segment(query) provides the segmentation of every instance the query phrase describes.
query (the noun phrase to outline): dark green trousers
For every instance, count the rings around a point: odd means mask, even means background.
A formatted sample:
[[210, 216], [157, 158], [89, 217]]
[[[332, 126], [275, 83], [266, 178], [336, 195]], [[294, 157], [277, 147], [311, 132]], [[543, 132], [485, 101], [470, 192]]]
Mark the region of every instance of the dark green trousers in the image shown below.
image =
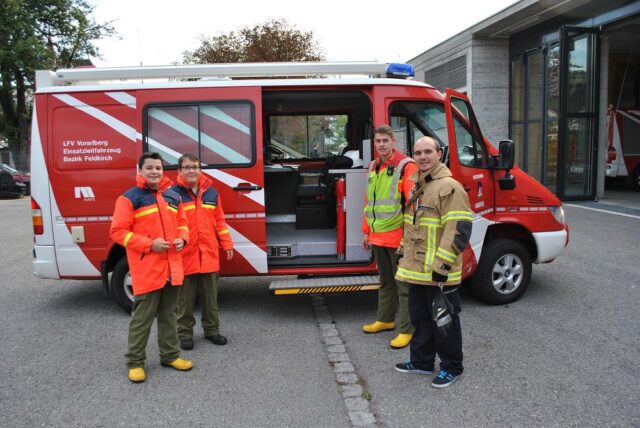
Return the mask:
[[396, 317], [396, 312], [398, 315], [398, 329], [399, 333], [413, 333], [414, 329], [411, 323], [408, 306], [408, 286], [404, 283], [400, 282], [396, 282], [395, 278], [399, 257], [394, 248], [372, 245], [372, 249], [375, 261], [377, 265], [380, 276], [380, 287], [378, 291], [378, 303], [377, 320], [383, 322], [394, 322]]
[[219, 317], [217, 297], [218, 297], [218, 272], [212, 273], [204, 273], [189, 275], [185, 276], [183, 285], [181, 288], [178, 309], [178, 335], [181, 340], [193, 337], [193, 329], [196, 323], [193, 313], [196, 300], [199, 298], [201, 313], [201, 321], [205, 336], [209, 336], [219, 334]]
[[176, 326], [177, 322], [176, 313], [180, 287], [167, 284], [161, 289], [134, 297], [132, 316], [129, 324], [128, 347], [126, 358], [126, 363], [129, 368], [143, 367], [146, 359], [146, 347], [154, 319], [157, 318], [158, 343], [162, 364], [167, 364], [175, 360], [179, 357], [178, 339]]

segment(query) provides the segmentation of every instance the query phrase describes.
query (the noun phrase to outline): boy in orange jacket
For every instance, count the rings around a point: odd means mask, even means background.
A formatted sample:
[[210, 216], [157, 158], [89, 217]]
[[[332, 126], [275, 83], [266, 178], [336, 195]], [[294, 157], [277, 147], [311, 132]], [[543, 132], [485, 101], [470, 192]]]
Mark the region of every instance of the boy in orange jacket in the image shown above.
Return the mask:
[[220, 269], [219, 256], [219, 245], [225, 250], [227, 261], [233, 257], [233, 243], [226, 224], [219, 194], [207, 177], [201, 173], [199, 158], [192, 154], [185, 154], [178, 160], [178, 183], [171, 188], [180, 195], [187, 218], [190, 234], [190, 243], [182, 254], [185, 274], [184, 285], [181, 290], [178, 308], [178, 333], [181, 348], [188, 350], [194, 348], [193, 329], [195, 322], [193, 311], [195, 302], [199, 295], [202, 315], [201, 321], [205, 338], [217, 345], [225, 345], [228, 339], [220, 333], [217, 297], [218, 291], [218, 273]]
[[140, 157], [138, 164], [137, 186], [130, 189], [117, 199], [110, 229], [110, 237], [125, 248], [133, 285], [134, 303], [129, 327], [127, 361], [129, 381], [136, 383], [144, 382], [146, 378], [144, 367], [146, 356], [145, 350], [154, 318], [157, 318], [158, 342], [162, 365], [182, 371], [192, 370], [193, 362], [179, 358], [176, 311], [180, 287], [184, 278], [181, 252], [190, 236], [179, 195], [170, 189], [171, 181], [163, 175], [162, 157], [157, 153], [147, 152]]

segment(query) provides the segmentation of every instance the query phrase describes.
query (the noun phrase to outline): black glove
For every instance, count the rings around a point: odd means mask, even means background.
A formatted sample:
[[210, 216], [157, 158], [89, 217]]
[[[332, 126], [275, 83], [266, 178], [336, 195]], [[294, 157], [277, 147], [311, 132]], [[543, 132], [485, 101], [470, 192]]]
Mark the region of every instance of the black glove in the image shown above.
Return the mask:
[[438, 283], [446, 283], [447, 279], [448, 279], [448, 275], [442, 275], [435, 271], [433, 271], [432, 274], [432, 281]]

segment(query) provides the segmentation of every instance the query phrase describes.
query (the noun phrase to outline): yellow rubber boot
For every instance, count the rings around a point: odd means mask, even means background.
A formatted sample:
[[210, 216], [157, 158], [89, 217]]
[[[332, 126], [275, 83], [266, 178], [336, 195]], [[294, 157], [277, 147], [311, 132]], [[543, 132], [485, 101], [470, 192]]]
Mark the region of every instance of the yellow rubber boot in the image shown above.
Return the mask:
[[395, 327], [395, 323], [393, 322], [386, 323], [386, 322], [375, 321], [374, 323], [365, 325], [362, 328], [363, 332], [368, 333], [376, 333], [389, 330], [393, 330]]
[[136, 383], [141, 383], [145, 381], [146, 379], [146, 374], [144, 368], [140, 367], [138, 368], [130, 368], [128, 371], [128, 378], [131, 382]]
[[401, 349], [409, 345], [412, 338], [413, 334], [409, 333], [400, 333], [394, 339], [390, 341], [390, 344], [391, 348], [397, 349]]
[[177, 358], [177, 359], [167, 364], [161, 364], [166, 367], [170, 367], [180, 371], [188, 371], [192, 369], [193, 368], [193, 364], [191, 361], [180, 358]]

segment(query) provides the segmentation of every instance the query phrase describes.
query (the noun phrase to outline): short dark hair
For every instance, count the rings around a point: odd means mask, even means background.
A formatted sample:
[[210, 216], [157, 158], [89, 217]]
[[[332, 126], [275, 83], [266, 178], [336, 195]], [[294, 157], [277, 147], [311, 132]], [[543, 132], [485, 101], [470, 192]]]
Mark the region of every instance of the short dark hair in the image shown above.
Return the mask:
[[379, 134], [388, 135], [391, 139], [395, 139], [395, 137], [393, 129], [388, 125], [384, 124], [377, 127], [373, 130], [375, 137], [375, 134]]
[[178, 163], [178, 168], [181, 168], [184, 160], [189, 160], [193, 162], [197, 162], [198, 166], [200, 166], [200, 160], [198, 156], [194, 154], [190, 153], [185, 153], [179, 158]]
[[146, 159], [150, 159], [159, 160], [164, 163], [164, 161], [160, 154], [157, 152], [144, 152], [139, 159], [138, 164], [138, 168], [141, 169]]

